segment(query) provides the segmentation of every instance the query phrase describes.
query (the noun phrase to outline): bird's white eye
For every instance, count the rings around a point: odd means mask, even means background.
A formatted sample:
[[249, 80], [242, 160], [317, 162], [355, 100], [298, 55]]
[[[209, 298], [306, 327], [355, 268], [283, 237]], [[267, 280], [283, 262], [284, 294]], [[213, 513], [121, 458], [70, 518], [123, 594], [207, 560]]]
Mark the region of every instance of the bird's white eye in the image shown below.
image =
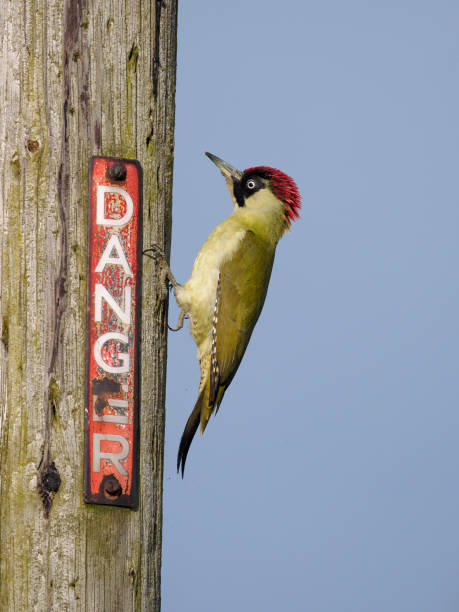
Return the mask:
[[250, 189], [254, 189], [256, 185], [255, 181], [253, 179], [249, 179], [247, 182], [247, 187]]

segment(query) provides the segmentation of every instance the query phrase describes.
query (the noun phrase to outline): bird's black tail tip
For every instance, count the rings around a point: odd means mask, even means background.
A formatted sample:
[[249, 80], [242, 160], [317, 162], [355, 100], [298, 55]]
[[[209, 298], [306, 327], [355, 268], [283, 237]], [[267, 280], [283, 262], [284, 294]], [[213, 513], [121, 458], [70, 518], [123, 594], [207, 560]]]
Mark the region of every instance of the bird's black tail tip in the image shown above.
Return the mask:
[[183, 480], [186, 460], [191, 443], [198, 428], [200, 422], [201, 402], [202, 397], [200, 396], [192, 412], [189, 417], [182, 435], [179, 447], [177, 459], [177, 473], [181, 473], [182, 478]]
[[177, 473], [182, 475], [181, 476], [183, 480], [186, 460], [187, 452], [183, 452], [182, 446], [182, 442], [180, 445], [178, 454], [177, 459]]

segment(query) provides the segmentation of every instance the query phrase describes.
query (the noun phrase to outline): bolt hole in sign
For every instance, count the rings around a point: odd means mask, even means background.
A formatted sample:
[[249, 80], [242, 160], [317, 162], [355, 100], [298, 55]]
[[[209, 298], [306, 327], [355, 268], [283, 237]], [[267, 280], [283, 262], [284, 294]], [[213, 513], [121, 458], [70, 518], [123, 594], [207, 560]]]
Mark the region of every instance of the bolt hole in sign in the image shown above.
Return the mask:
[[84, 500], [89, 503], [136, 507], [138, 498], [139, 406], [139, 360], [141, 232], [142, 176], [140, 164], [135, 160], [101, 157], [92, 157], [89, 165], [88, 267], [86, 404], [85, 409], [85, 467]]

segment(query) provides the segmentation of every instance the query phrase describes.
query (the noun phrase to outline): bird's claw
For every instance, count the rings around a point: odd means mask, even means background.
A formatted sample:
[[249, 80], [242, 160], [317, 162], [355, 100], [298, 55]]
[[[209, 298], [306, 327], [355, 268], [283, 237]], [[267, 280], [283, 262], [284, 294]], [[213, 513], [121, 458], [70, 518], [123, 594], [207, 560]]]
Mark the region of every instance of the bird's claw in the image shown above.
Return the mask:
[[[167, 263], [167, 259], [164, 251], [158, 245], [154, 244], [148, 248], [143, 251], [143, 255], [145, 255], [152, 259], [153, 259], [157, 258], [155, 256], [159, 257], [165, 261]], [[151, 255], [149, 254], [151, 251]]]
[[182, 329], [184, 320], [188, 318], [188, 316], [185, 312], [183, 309], [180, 313], [177, 325], [174, 329], [168, 324], [168, 329], [173, 332], [178, 331]]
[[173, 275], [170, 269], [165, 252], [158, 245], [154, 244], [148, 248], [143, 251], [143, 255], [145, 255], [153, 260], [158, 259], [161, 266], [161, 280], [163, 284], [167, 284], [169, 289], [179, 286]]

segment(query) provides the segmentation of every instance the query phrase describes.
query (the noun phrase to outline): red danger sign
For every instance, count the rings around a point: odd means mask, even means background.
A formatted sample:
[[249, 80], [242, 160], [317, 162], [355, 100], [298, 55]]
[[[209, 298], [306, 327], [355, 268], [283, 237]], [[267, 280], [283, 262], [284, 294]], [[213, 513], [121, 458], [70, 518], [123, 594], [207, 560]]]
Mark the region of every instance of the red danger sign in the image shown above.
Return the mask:
[[141, 232], [142, 177], [140, 164], [135, 160], [92, 157], [89, 169], [89, 241], [87, 323], [87, 364], [85, 420], [85, 469], [84, 498], [86, 502], [133, 507], [137, 505], [139, 436], [138, 431], [139, 381], [139, 331]]

